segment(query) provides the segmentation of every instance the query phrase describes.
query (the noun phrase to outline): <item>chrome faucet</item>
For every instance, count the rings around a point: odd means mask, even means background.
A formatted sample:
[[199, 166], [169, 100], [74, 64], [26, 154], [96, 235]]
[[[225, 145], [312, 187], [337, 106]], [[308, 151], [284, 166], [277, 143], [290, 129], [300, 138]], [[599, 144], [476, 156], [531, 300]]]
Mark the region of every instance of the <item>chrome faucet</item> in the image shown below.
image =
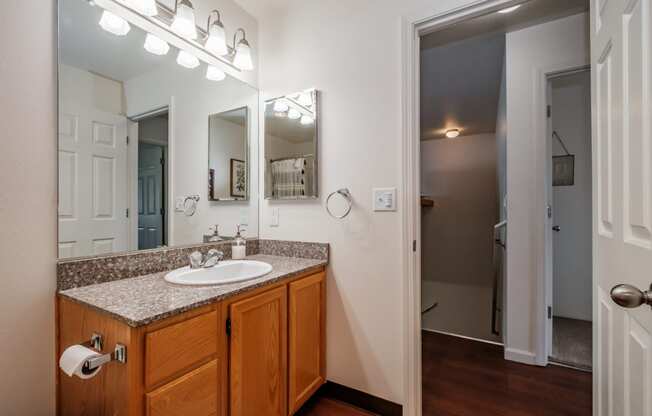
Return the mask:
[[189, 255], [190, 269], [209, 268], [216, 266], [224, 257], [224, 252], [214, 249], [210, 249], [205, 257], [200, 251], [196, 251]]

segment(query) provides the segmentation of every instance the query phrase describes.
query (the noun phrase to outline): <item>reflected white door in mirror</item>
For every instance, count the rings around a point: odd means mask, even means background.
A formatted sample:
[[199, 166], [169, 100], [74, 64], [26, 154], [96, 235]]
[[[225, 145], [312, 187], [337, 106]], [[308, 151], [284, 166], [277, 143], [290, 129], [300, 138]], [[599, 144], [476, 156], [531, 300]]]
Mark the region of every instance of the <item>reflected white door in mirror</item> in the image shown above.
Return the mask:
[[[258, 235], [258, 177], [255, 165], [251, 164], [258, 152], [258, 89], [226, 73], [234, 70], [232, 53], [239, 44], [228, 47], [220, 12], [211, 13], [206, 31], [197, 27], [198, 41], [191, 41], [176, 33], [161, 34], [166, 21], [174, 21], [164, 7], [154, 2], [158, 15], [150, 17], [151, 3], [128, 1], [130, 8], [111, 0], [95, 0], [94, 5], [78, 0], [59, 0], [59, 240], [59, 258], [81, 257], [201, 243], [212, 225], [220, 223], [223, 237], [234, 237], [238, 225], [246, 224], [250, 238]], [[188, 18], [189, 2], [180, 1], [176, 11]], [[225, 56], [214, 56], [205, 46], [215, 53], [224, 52]], [[238, 36], [244, 38], [244, 31], [237, 31]], [[179, 53], [171, 53], [173, 46]]]

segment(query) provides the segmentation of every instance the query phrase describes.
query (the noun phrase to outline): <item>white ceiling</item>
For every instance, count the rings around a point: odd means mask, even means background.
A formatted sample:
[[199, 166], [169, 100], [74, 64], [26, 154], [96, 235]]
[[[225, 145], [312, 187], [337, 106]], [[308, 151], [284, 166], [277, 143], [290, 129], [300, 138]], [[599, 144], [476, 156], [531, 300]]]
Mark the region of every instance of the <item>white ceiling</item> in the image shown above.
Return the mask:
[[444, 138], [446, 129], [458, 128], [466, 135], [494, 132], [495, 129], [505, 47], [504, 34], [500, 33], [456, 42], [439, 47], [422, 51], [421, 58], [421, 119], [422, 139]]
[[515, 12], [508, 14], [493, 13], [475, 18], [427, 35], [421, 38], [421, 127], [423, 140], [444, 138], [446, 129], [458, 128], [466, 135], [495, 132], [498, 102], [505, 46], [505, 33], [588, 10], [588, 0], [530, 0]]

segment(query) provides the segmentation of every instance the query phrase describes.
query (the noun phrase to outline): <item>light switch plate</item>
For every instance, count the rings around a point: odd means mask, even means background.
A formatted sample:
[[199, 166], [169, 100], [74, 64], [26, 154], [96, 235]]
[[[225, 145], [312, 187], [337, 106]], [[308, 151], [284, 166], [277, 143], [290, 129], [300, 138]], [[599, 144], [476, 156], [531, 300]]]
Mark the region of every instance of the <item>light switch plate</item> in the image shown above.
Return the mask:
[[374, 211], [397, 211], [396, 194], [396, 188], [373, 188], [373, 207]]
[[270, 226], [273, 227], [278, 227], [279, 225], [279, 208], [272, 208], [271, 211]]

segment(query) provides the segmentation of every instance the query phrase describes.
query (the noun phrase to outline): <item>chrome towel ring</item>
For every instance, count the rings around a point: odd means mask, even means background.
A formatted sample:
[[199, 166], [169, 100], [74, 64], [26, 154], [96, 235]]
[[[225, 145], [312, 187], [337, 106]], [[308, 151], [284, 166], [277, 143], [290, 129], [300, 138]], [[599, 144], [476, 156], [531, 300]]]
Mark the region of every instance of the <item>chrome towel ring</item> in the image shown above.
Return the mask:
[[200, 200], [200, 196], [198, 195], [193, 195], [185, 197], [184, 204], [183, 203], [184, 209], [184, 214], [189, 217], [193, 216], [195, 213], [197, 209], [197, 204]]
[[[326, 209], [329, 215], [337, 219], [342, 219], [346, 217], [350, 214], [352, 207], [352, 196], [350, 192], [347, 188], [343, 188], [329, 194], [326, 200]], [[334, 215], [330, 209], [329, 205], [331, 198], [336, 195], [339, 195], [345, 199], [347, 203], [347, 207], [344, 213], [340, 215]]]

